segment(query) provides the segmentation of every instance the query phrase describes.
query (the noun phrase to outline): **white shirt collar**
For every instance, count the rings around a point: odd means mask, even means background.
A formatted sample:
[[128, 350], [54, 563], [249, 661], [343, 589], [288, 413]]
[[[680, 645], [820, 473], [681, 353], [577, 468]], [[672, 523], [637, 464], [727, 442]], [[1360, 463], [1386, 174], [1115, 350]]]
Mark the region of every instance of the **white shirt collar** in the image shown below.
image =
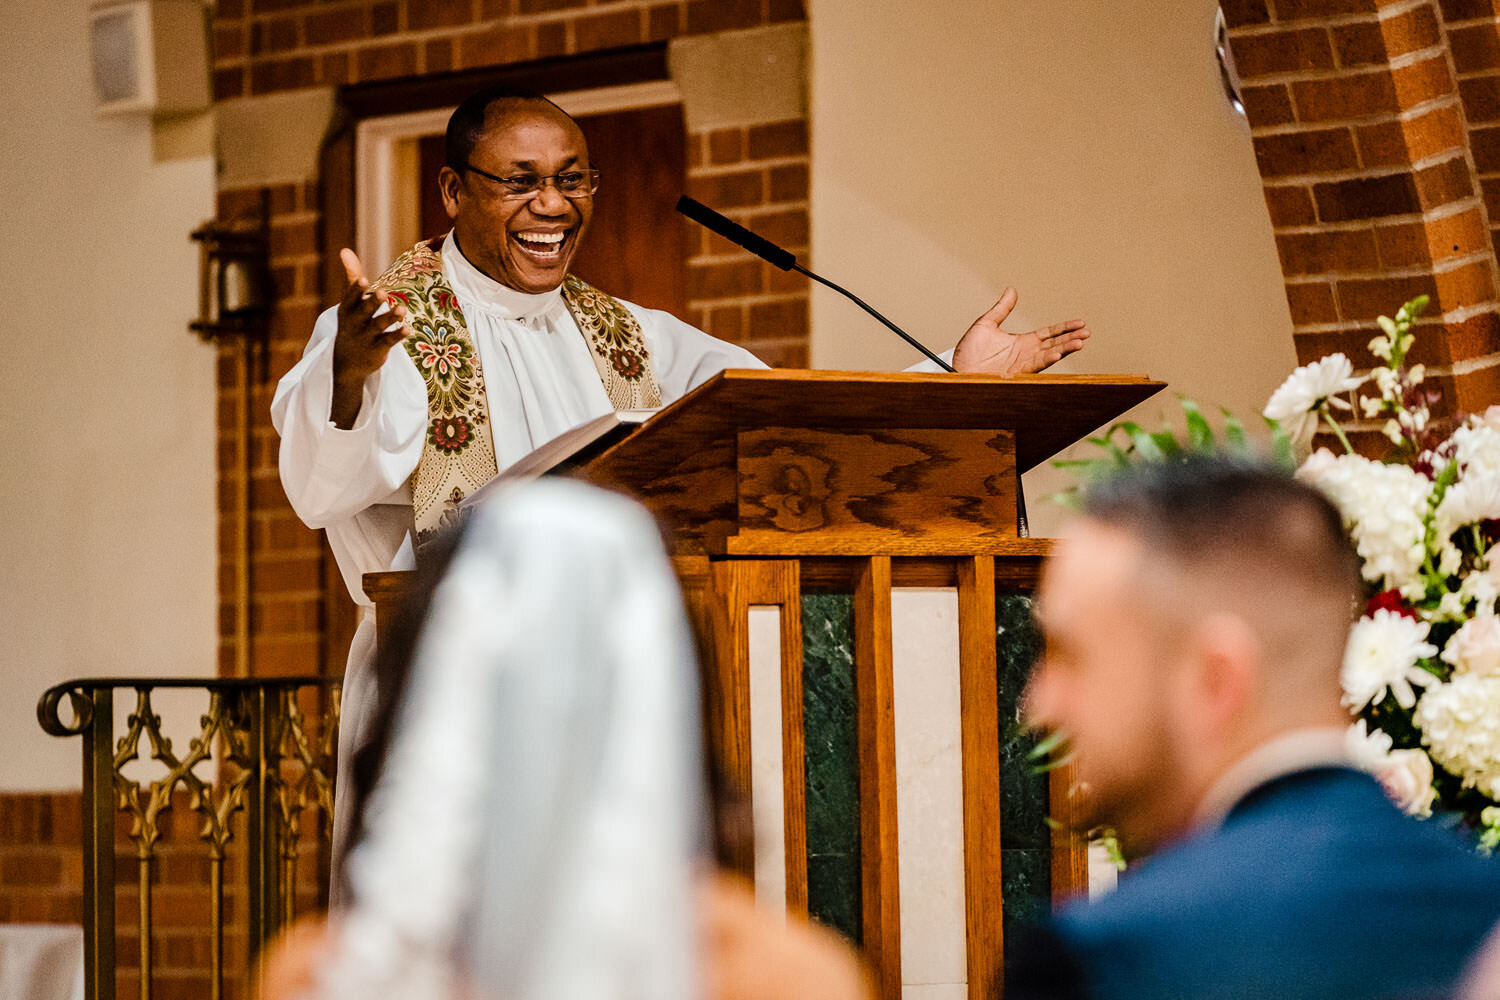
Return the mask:
[[444, 239], [441, 253], [445, 274], [456, 295], [469, 305], [498, 318], [524, 321], [543, 318], [563, 307], [561, 287], [537, 294], [523, 292], [497, 282], [483, 272], [465, 257], [451, 229]]
[[1199, 804], [1194, 817], [1194, 829], [1211, 829], [1221, 825], [1232, 809], [1253, 790], [1277, 778], [1297, 772], [1330, 766], [1352, 766], [1346, 750], [1346, 733], [1342, 727], [1317, 727], [1294, 730], [1271, 740], [1252, 751], [1226, 771], [1210, 788]]

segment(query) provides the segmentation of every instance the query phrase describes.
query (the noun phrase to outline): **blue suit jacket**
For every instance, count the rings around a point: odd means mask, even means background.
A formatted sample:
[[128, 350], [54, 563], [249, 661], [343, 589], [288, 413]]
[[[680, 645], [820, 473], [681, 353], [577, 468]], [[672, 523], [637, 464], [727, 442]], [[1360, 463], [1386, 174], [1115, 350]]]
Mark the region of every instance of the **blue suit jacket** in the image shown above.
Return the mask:
[[1374, 779], [1353, 770], [1328, 766], [1284, 776], [1254, 790], [1236, 805], [1220, 828], [1167, 848], [1125, 875], [1114, 893], [1092, 903], [1071, 905], [1024, 950], [1025, 957], [1007, 977], [1007, 998], [1085, 996], [1101, 1000], [1144, 1000], [1150, 998], [1317, 1000], [1412, 1000], [1446, 995], [1488, 930], [1500, 919], [1500, 859], [1481, 859], [1447, 830], [1403, 816], [1387, 799]]

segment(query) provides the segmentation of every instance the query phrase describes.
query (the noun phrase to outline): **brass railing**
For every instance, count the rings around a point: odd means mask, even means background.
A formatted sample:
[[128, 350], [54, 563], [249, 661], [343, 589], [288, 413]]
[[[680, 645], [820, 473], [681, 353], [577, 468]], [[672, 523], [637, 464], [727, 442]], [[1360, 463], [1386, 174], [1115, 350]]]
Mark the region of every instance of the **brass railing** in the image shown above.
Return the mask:
[[[225, 863], [240, 819], [245, 827], [243, 851], [247, 897], [245, 968], [230, 972], [240, 983], [247, 980], [253, 955], [296, 915], [297, 877], [305, 833], [326, 837], [332, 818], [333, 775], [339, 712], [339, 687], [315, 677], [242, 680], [141, 678], [85, 679], [57, 685], [43, 695], [36, 709], [42, 729], [55, 736], [83, 737], [83, 880], [86, 1000], [114, 1000], [116, 993], [116, 813], [129, 817], [127, 850], [134, 847], [139, 887], [139, 998], [151, 1000], [153, 986], [152, 869], [175, 793], [203, 821], [199, 835], [207, 844], [209, 911], [209, 1000], [225, 997]], [[152, 701], [153, 691], [190, 689], [206, 694], [208, 703], [185, 754], [175, 753]], [[143, 783], [122, 773], [128, 764], [155, 760], [159, 776]], [[134, 701], [118, 740], [115, 734], [115, 693], [123, 692]], [[64, 720], [59, 710], [66, 699], [74, 720]]]

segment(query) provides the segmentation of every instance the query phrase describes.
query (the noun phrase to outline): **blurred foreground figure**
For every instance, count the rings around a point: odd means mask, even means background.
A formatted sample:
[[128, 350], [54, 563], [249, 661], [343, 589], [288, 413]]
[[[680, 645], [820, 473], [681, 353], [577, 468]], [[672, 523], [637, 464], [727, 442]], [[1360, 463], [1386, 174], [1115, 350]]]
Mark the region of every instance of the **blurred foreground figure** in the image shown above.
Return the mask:
[[1097, 486], [1046, 567], [1038, 601], [1047, 651], [1027, 694], [1032, 720], [1068, 734], [1094, 822], [1114, 826], [1128, 854], [1150, 857], [1131, 865], [1114, 894], [1068, 908], [1024, 949], [1025, 961], [1007, 974], [1007, 1000], [1029, 997], [1359, 999], [1445, 997], [1500, 911], [1500, 862], [1482, 860], [1442, 828], [1407, 817], [1389, 802], [1375, 779], [1350, 767], [1343, 754], [1348, 716], [1340, 703], [1339, 669], [1359, 590], [1358, 564], [1335, 510], [1315, 491], [1284, 476], [1227, 459], [1144, 465]]
[[695, 658], [677, 584], [651, 517], [628, 500], [570, 482], [545, 480], [510, 491], [475, 511], [432, 590], [416, 597], [418, 627], [391, 643], [393, 684], [375, 721], [374, 767], [357, 758], [350, 791], [362, 809], [345, 872], [350, 903], [323, 929], [302, 932], [272, 963], [263, 993], [268, 1000], [369, 1000], [559, 1000], [563, 998], [685, 1000], [773, 995], [737, 990], [742, 968], [771, 968], [784, 957], [822, 997], [861, 997], [861, 972], [848, 948], [759, 913], [735, 880], [712, 878]]

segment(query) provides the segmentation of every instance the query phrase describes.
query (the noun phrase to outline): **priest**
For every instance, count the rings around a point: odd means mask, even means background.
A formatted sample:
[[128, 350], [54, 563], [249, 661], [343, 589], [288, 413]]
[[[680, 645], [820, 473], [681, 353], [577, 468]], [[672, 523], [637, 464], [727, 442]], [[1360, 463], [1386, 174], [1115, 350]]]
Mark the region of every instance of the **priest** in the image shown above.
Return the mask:
[[[278, 384], [271, 411], [280, 439], [279, 474], [292, 506], [308, 527], [323, 528], [361, 617], [346, 667], [340, 761], [359, 744], [373, 685], [374, 610], [361, 585], [364, 573], [410, 567], [414, 550], [456, 517], [456, 503], [506, 467], [559, 434], [613, 410], [666, 405], [726, 368], [765, 367], [745, 349], [713, 338], [666, 313], [645, 309], [591, 287], [567, 270], [589, 227], [598, 180], [579, 125], [538, 93], [489, 89], [462, 102], [449, 121], [439, 186], [453, 229], [443, 239], [417, 245], [372, 282], [351, 250], [341, 254], [350, 283], [340, 303], [319, 316], [301, 361]], [[952, 353], [958, 371], [1012, 374], [1038, 371], [1082, 347], [1089, 334], [1081, 319], [1016, 335], [999, 329], [1017, 300], [1011, 289], [971, 326]], [[335, 822], [336, 850], [347, 816]]]

